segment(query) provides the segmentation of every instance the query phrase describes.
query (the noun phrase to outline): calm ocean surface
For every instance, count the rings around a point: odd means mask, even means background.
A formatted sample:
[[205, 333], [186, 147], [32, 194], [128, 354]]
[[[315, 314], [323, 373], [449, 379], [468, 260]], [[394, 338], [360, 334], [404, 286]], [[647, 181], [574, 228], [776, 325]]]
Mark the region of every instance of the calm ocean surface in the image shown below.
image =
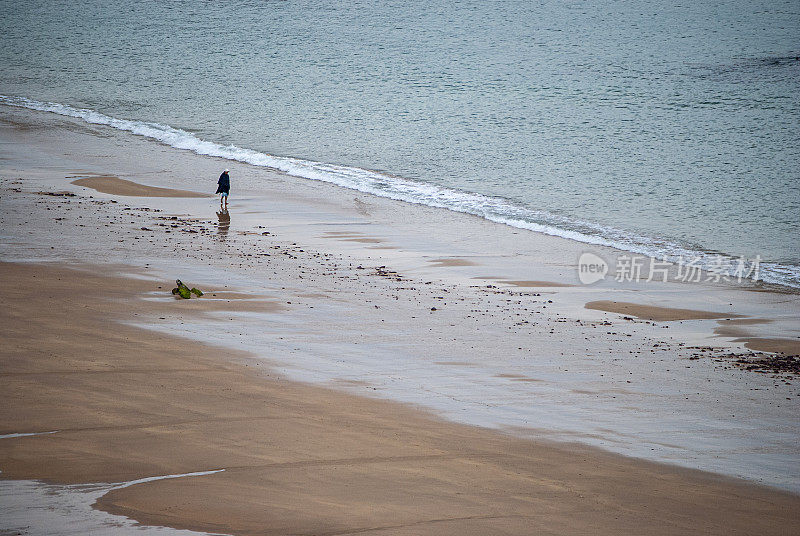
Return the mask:
[[464, 211], [520, 227], [655, 255], [702, 255], [707, 263], [718, 254], [762, 258], [762, 278], [800, 287], [800, 11], [800, 3], [793, 1], [690, 2], [673, 5], [644, 1], [546, 2], [482, 1], [322, 2], [256, 1], [196, 2], [40, 1], [0, 2], [0, 103], [45, 109], [129, 130], [181, 148], [272, 167], [380, 195]]

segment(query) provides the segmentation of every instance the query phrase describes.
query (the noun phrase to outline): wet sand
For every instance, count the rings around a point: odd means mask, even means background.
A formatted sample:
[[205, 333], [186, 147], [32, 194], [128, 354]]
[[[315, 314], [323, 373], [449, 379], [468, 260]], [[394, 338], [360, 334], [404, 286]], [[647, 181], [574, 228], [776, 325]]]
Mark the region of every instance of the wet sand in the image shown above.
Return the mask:
[[179, 312], [187, 323], [207, 305], [203, 298], [183, 302], [169, 295], [169, 282], [122, 278], [102, 268], [87, 266], [78, 272], [55, 265], [0, 264], [3, 332], [1, 384], [7, 402], [0, 410], [0, 434], [59, 430], [52, 434], [0, 440], [0, 466], [6, 479], [40, 479], [62, 483], [122, 481], [151, 476], [225, 469], [212, 475], [147, 482], [111, 491], [98, 501], [97, 508], [150, 524], [234, 534], [531, 534], [704, 534], [789, 534], [800, 521], [800, 497], [719, 476], [631, 459], [584, 447], [522, 440], [479, 428], [449, 423], [410, 407], [286, 381], [265, 369], [259, 374], [244, 365], [231, 362], [237, 353], [126, 325], [191, 305], [194, 309]]
[[[706, 285], [576, 285], [576, 259], [584, 245], [483, 222], [477, 218], [370, 197], [244, 165], [231, 164], [239, 192], [229, 213], [217, 213], [214, 199], [109, 195], [69, 184], [76, 177], [126, 177], [140, 184], [161, 184], [174, 191], [210, 190], [219, 172], [220, 161], [166, 148], [131, 136], [24, 111], [12, 111], [43, 128], [21, 129], [0, 123], [2, 258], [55, 262], [52, 280], [68, 277], [70, 290], [39, 284], [42, 300], [8, 310], [15, 331], [2, 365], [20, 365], [8, 415], [8, 434], [63, 430], [55, 434], [2, 439], [20, 476], [72, 483], [226, 469], [218, 474], [138, 484], [109, 493], [102, 508], [158, 524], [195, 523], [213, 531], [241, 519], [235, 531], [253, 533], [274, 525], [276, 533], [308, 532], [449, 533], [589, 533], [650, 532], [649, 526], [686, 534], [692, 524], [725, 534], [734, 521], [758, 534], [770, 519], [777, 528], [792, 516], [772, 512], [797, 496], [710, 474], [636, 460], [650, 459], [734, 475], [797, 492], [797, 378], [784, 360], [773, 369], [736, 339], [782, 339], [796, 332], [797, 296]], [[694, 312], [735, 312], [743, 317], [730, 322], [712, 318], [657, 324], [584, 308], [587, 300], [665, 305]], [[743, 508], [756, 520], [725, 519], [720, 510], [738, 511], [731, 489], [773, 505]], [[208, 292], [202, 300], [179, 301], [169, 294], [176, 276]], [[58, 266], [64, 261], [88, 265], [90, 275], [64, 276]], [[633, 458], [544, 439], [595, 445]], [[105, 279], [119, 270], [137, 279]], [[70, 296], [70, 309], [59, 308], [59, 297]]]

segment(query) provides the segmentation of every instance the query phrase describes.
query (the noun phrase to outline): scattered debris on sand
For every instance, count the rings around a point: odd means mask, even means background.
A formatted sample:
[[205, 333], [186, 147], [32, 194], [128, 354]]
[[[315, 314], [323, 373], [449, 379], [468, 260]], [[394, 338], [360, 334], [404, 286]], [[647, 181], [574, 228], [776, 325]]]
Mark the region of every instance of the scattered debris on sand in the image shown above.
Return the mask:
[[738, 358], [734, 362], [736, 366], [745, 370], [760, 373], [787, 373], [800, 376], [800, 356], [796, 355], [770, 354], [758, 354], [755, 356], [735, 356]]

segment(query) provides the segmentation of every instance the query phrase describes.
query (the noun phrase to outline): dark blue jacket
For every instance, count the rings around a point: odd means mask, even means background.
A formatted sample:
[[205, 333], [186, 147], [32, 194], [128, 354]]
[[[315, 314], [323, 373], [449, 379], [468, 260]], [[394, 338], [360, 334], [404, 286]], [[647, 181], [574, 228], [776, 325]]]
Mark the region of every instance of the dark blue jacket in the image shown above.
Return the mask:
[[229, 193], [230, 187], [230, 181], [228, 173], [223, 172], [220, 176], [218, 183], [218, 187], [216, 193]]

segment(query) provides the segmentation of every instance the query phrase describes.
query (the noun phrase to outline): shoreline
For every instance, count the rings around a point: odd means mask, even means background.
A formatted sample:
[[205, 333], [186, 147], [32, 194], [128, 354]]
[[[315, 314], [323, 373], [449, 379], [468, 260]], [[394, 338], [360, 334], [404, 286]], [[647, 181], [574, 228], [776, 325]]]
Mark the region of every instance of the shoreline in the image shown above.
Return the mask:
[[[45, 103], [21, 97], [0, 95], [1, 105], [71, 118], [92, 125], [102, 125], [180, 150], [285, 174], [296, 179], [321, 182], [350, 190], [356, 193], [475, 216], [489, 222], [580, 243], [587, 249], [595, 246], [618, 250], [624, 254], [649, 258], [649, 262], [667, 260], [674, 265], [671, 271], [673, 278], [679, 263], [682, 269], [689, 269], [696, 264], [713, 274], [724, 273], [741, 284], [743, 280], [733, 274], [739, 270], [749, 270], [744, 278], [747, 284], [800, 292], [800, 279], [786, 279], [787, 270], [796, 270], [797, 266], [743, 258], [706, 248], [694, 249], [688, 245], [658, 236], [642, 235], [632, 230], [626, 230], [523, 206], [505, 198], [404, 179], [391, 173], [285, 156], [278, 156], [229, 145], [225, 146], [195, 137], [192, 133], [163, 124], [115, 118], [93, 110], [77, 108], [59, 103]], [[752, 281], [749, 276], [754, 268], [762, 276]], [[739, 261], [747, 264], [737, 268]]]
[[[187, 311], [152, 278], [127, 279], [106, 268], [85, 266], [79, 270], [57, 266], [2, 264], [5, 325], [2, 382], [14, 403], [0, 413], [3, 431], [22, 428], [59, 429], [55, 434], [0, 439], [2, 479], [36, 479], [64, 483], [148, 481], [111, 490], [97, 500], [95, 508], [148, 525], [233, 534], [338, 533], [404, 534], [407, 530], [448, 534], [527, 533], [532, 527], [558, 534], [616, 534], [625, 531], [680, 535], [737, 528], [745, 533], [780, 534], [797, 523], [800, 496], [716, 475], [623, 457], [583, 446], [522, 440], [490, 430], [447, 422], [416, 408], [292, 382], [270, 373], [269, 379], [231, 361], [232, 352], [128, 325], [135, 315], [179, 314], [189, 323], [217, 302], [197, 299], [199, 310]], [[190, 478], [146, 479], [155, 475], [180, 475], [220, 469], [225, 471]], [[32, 349], [29, 343], [36, 333], [46, 333]], [[211, 295], [225, 289], [207, 288]], [[152, 293], [165, 296], [153, 302]]]
[[[762, 355], [743, 348], [747, 339], [794, 341], [800, 297], [713, 284], [637, 284], [606, 281], [591, 286], [575, 285], [580, 243], [524, 232], [469, 216], [377, 198], [355, 197], [348, 190], [243, 166], [231, 168], [238, 178], [231, 209], [224, 222], [208, 199], [116, 196], [69, 184], [76, 176], [122, 176], [133, 182], [201, 192], [192, 176], [215, 176], [220, 160], [192, 155], [108, 129], [22, 110], [14, 124], [29, 120], [29, 128], [5, 127], [5, 208], [1, 216], [11, 239], [1, 244], [4, 259], [134, 265], [169, 279], [193, 277], [265, 291], [289, 311], [279, 317], [245, 311], [235, 314], [238, 329], [231, 334], [212, 317], [188, 325], [169, 318], [142, 325], [215, 345], [282, 356], [268, 362], [287, 377], [425, 407], [456, 421], [564, 441], [576, 440], [626, 455], [681, 464], [790, 487], [798, 482], [782, 468], [796, 458], [785, 431], [800, 429], [794, 407], [798, 398], [790, 371], [737, 372]], [[584, 308], [589, 301], [608, 300], [737, 315], [770, 321], [730, 326], [725, 319], [652, 322]], [[687, 423], [664, 418], [676, 410], [694, 415], [688, 437]], [[430, 234], [419, 222], [426, 221], [437, 231]]]
[[[215, 200], [187, 197], [125, 197], [119, 189], [106, 193], [69, 183], [77, 177], [116, 177], [137, 185], [147, 184], [202, 194], [194, 178], [201, 176], [214, 183], [219, 160], [186, 154], [123, 134], [25, 113], [31, 126], [21, 130], [1, 120], [2, 176], [3, 261], [32, 261], [32, 269], [47, 269], [46, 263], [97, 266], [135, 278], [134, 288], [157, 279], [162, 289], [143, 290], [141, 308], [130, 308], [131, 296], [124, 290], [117, 299], [136, 315], [126, 317], [124, 329], [146, 328], [136, 338], [180, 337], [185, 345], [201, 344], [225, 356], [225, 366], [244, 367], [257, 382], [277, 373], [285, 382], [359, 398], [358, 404], [405, 404], [402, 411], [423, 412], [442, 426], [478, 425], [475, 433], [607, 456], [627, 455], [620, 463], [669, 462], [661, 469], [683, 475], [685, 465], [797, 492], [797, 399], [797, 376], [789, 371], [753, 372], [737, 364], [737, 359], [759, 359], [762, 354], [743, 349], [749, 340], [795, 342], [800, 296], [712, 284], [638, 285], [608, 282], [589, 287], [576, 284], [576, 259], [582, 247], [563, 239], [524, 233], [466, 215], [361, 196], [334, 187], [241, 166], [231, 167], [239, 181], [227, 219], [218, 216]], [[180, 303], [164, 295], [175, 278], [216, 289], [211, 296]], [[589, 310], [586, 304], [599, 301], [638, 305], [639, 310]], [[34, 436], [3, 441], [46, 441], [51, 436]], [[10, 434], [43, 430], [8, 429]], [[704, 473], [708, 479], [731, 479]], [[434, 233], [419, 225], [427, 221]]]

